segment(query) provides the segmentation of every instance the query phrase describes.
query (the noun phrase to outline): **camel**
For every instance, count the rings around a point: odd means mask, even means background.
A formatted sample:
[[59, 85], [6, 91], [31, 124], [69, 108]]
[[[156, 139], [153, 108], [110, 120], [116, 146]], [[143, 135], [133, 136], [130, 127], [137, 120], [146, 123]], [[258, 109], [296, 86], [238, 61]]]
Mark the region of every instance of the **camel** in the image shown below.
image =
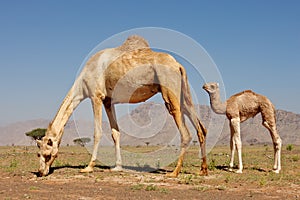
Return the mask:
[[275, 110], [274, 106], [268, 98], [262, 95], [255, 93], [250, 90], [246, 90], [242, 92], [236, 94], [232, 96], [225, 102], [221, 102], [220, 98], [219, 85], [218, 83], [207, 83], [203, 85], [203, 89], [209, 93], [210, 99], [210, 103], [213, 111], [218, 114], [225, 114], [229, 120], [231, 133], [230, 144], [231, 152], [231, 156], [229, 168], [231, 172], [233, 167], [234, 161], [234, 155], [236, 148], [238, 155], [238, 160], [239, 164], [236, 173], [242, 173], [243, 168], [242, 159], [242, 145], [240, 133], [240, 123], [245, 121], [250, 118], [253, 117], [259, 113], [261, 113], [262, 119], [262, 125], [266, 127], [269, 131], [271, 135], [273, 143], [274, 151], [274, 163], [273, 170], [275, 173], [279, 173], [281, 169], [281, 163], [280, 161], [282, 140], [277, 132]]
[[81, 172], [92, 172], [95, 165], [99, 143], [102, 135], [102, 105], [104, 106], [111, 128], [115, 149], [116, 163], [112, 171], [122, 171], [122, 162], [120, 150], [120, 134], [115, 115], [115, 109], [114, 105], [118, 103], [137, 103], [145, 101], [157, 93], [161, 93], [167, 109], [173, 117], [181, 135], [181, 149], [177, 164], [173, 172], [167, 174], [167, 176], [174, 177], [178, 176], [182, 166], [184, 156], [191, 139], [191, 135], [184, 121], [184, 114], [189, 118], [197, 132], [202, 155], [201, 174], [207, 175], [206, 151], [205, 146], [207, 131], [199, 119], [194, 108], [188, 83], [186, 72], [183, 66], [176, 61], [171, 55], [165, 53], [152, 51], [148, 43], [144, 38], [135, 35], [129, 37], [121, 46], [102, 50], [93, 55], [87, 62], [64, 99], [56, 115], [48, 127], [45, 135], [42, 139], [37, 141], [40, 150], [38, 154], [40, 158], [39, 176], [48, 176], [50, 167], [57, 155], [59, 146], [63, 133], [64, 127], [74, 110], [80, 102], [87, 98], [91, 99], [94, 117], [94, 144], [91, 159], [87, 167], [81, 170]]

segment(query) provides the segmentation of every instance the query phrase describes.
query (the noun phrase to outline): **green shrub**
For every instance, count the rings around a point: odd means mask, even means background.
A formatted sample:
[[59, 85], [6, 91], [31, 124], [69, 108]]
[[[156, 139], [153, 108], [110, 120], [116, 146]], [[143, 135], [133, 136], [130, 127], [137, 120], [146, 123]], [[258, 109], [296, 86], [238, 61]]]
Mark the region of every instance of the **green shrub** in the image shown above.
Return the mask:
[[288, 144], [286, 148], [286, 150], [291, 151], [292, 151], [293, 147], [293, 145], [292, 144]]

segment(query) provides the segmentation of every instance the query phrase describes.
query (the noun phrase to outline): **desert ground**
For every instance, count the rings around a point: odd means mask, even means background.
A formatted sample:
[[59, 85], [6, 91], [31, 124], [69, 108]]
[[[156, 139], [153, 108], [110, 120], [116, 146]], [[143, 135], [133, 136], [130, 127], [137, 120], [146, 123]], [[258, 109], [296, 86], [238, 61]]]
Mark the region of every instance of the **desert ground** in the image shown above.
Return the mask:
[[[200, 160], [197, 146], [191, 146], [185, 158], [184, 165], [180, 174], [177, 178], [169, 178], [165, 176], [166, 172], [171, 171], [174, 167], [176, 162], [153, 172], [143, 171], [143, 166], [138, 169], [128, 165], [123, 172], [111, 172], [109, 167], [104, 165], [99, 161], [93, 173], [83, 174], [78, 171], [88, 164], [90, 156], [87, 150], [83, 147], [72, 146], [60, 148], [59, 156], [52, 165], [51, 173], [45, 177], [36, 177], [38, 166], [37, 147], [13, 146], [0, 147], [0, 197], [5, 200], [18, 199], [118, 199], [169, 199], [173, 200], [184, 199], [300, 199], [300, 146], [286, 145], [282, 147], [282, 170], [280, 174], [276, 174], [271, 171], [273, 164], [273, 145], [262, 145], [260, 146], [243, 146], [243, 153], [244, 169], [243, 174], [238, 174], [228, 171], [229, 155], [229, 146], [217, 146], [208, 154], [209, 176], [199, 176]], [[121, 147], [125, 149], [135, 151], [142, 151], [157, 147]]]

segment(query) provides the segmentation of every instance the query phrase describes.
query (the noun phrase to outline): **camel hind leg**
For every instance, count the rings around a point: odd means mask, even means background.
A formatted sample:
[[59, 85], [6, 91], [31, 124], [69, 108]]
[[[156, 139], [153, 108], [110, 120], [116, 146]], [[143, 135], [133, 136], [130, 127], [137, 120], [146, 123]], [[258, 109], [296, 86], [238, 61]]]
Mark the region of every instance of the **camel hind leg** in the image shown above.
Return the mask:
[[272, 138], [274, 151], [274, 164], [273, 169], [275, 173], [279, 173], [281, 169], [281, 151], [282, 141], [277, 131], [276, 122], [275, 110], [272, 105], [271, 103], [269, 107], [262, 108], [261, 115], [262, 113], [262, 118], [263, 120], [262, 125], [266, 127], [269, 131]]
[[177, 177], [181, 169], [183, 162], [184, 156], [186, 152], [188, 146], [192, 138], [184, 122], [183, 115], [180, 108], [180, 102], [179, 98], [176, 98], [176, 96], [172, 94], [170, 94], [170, 91], [165, 91], [167, 90], [162, 89], [162, 95], [165, 102], [165, 104], [169, 112], [173, 117], [181, 135], [181, 150], [177, 163], [176, 167], [172, 173], [167, 174], [167, 176], [172, 177]]
[[231, 154], [229, 166], [229, 171], [233, 171], [234, 163], [234, 157], [236, 149], [236, 146], [235, 142], [234, 137], [235, 130], [230, 121], [229, 126], [230, 124], [230, 146]]
[[207, 131], [203, 124], [201, 122], [197, 115], [193, 105], [187, 105], [187, 103], [184, 103], [185, 113], [188, 117], [192, 123], [194, 127], [197, 130], [197, 134], [200, 146], [201, 151], [202, 161], [200, 173], [200, 175], [208, 175], [208, 169], [206, 155], [206, 137]]
[[116, 120], [115, 107], [109, 102], [107, 103], [105, 103], [105, 109], [108, 117], [112, 132], [112, 136], [115, 146], [116, 165], [114, 166], [116, 167], [112, 168], [112, 171], [121, 171], [123, 170], [122, 165], [121, 153], [120, 146], [120, 134], [118, 125]]

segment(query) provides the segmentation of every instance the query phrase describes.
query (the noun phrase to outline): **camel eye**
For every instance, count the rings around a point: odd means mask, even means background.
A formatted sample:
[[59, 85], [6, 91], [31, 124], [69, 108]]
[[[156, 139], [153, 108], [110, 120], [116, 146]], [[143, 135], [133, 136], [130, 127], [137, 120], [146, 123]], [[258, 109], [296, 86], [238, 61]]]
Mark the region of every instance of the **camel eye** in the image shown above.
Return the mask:
[[53, 143], [51, 139], [49, 139], [47, 143], [48, 144], [46, 145], [53, 146]]
[[37, 156], [40, 157], [42, 155], [39, 153], [37, 153]]

